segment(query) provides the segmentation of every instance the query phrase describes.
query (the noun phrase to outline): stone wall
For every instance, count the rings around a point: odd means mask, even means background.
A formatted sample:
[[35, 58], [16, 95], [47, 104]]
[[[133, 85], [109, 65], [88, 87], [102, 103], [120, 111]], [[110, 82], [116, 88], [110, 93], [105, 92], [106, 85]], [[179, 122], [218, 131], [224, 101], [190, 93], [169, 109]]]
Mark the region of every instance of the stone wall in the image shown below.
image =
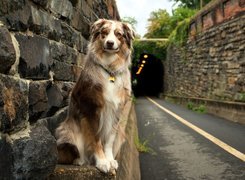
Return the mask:
[[244, 1], [236, 0], [222, 1], [224, 0], [217, 0], [198, 13], [191, 21], [189, 31], [189, 40], [185, 45], [180, 47], [176, 46], [170, 46], [168, 49], [168, 56], [164, 66], [165, 68], [165, 77], [164, 86], [166, 95], [197, 98], [202, 98], [210, 100], [237, 102], [242, 111], [244, 111], [245, 93], [245, 6]]
[[86, 52], [86, 47], [89, 35], [89, 29], [92, 22], [99, 18], [120, 19], [115, 2], [114, 0], [0, 0], [0, 169], [1, 179], [43, 179], [54, 170], [57, 157], [56, 142], [52, 135], [57, 123], [63, 120], [66, 115], [68, 100], [68, 96], [83, 66], [83, 58]]

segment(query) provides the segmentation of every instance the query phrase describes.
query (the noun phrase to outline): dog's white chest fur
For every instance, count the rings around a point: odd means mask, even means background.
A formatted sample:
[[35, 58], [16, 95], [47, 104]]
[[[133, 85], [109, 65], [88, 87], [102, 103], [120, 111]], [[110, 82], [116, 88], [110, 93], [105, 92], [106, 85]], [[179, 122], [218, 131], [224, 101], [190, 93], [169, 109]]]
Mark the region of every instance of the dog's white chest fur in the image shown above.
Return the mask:
[[119, 92], [123, 86], [123, 82], [121, 78], [122, 77], [116, 77], [115, 81], [113, 82], [112, 83], [109, 79], [109, 75], [108, 74], [105, 80], [106, 81], [104, 89], [104, 97], [108, 103], [111, 103], [117, 108], [120, 102], [121, 98], [119, 96], [120, 92]]

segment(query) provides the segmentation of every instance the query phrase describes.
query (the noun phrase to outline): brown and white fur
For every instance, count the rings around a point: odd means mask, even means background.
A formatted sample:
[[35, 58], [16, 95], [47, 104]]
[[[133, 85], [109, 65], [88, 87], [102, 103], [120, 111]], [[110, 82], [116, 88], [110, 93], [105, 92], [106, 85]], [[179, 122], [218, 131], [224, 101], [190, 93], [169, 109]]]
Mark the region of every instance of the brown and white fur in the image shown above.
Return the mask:
[[[61, 123], [56, 130], [56, 134], [59, 157], [59, 163], [78, 164], [78, 165], [89, 164], [94, 164], [100, 171], [107, 172], [118, 168], [118, 164], [113, 153], [113, 148], [115, 137], [118, 131], [118, 122], [120, 114], [125, 103], [131, 94], [131, 87], [129, 67], [131, 60], [131, 55], [132, 41], [134, 37], [134, 32], [130, 26], [121, 22], [103, 19], [99, 19], [91, 26], [91, 36], [87, 54], [85, 60], [85, 67], [80, 76], [71, 94], [68, 115], [65, 121]], [[110, 81], [112, 75], [115, 79], [114, 82]]]

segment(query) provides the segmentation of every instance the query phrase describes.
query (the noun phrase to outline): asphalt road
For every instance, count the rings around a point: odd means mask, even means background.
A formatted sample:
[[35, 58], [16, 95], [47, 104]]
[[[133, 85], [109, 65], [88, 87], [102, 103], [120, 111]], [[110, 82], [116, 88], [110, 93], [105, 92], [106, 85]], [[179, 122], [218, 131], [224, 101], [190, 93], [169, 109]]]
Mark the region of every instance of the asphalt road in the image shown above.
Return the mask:
[[[139, 136], [141, 141], [148, 140], [148, 146], [153, 150], [148, 153], [141, 153], [140, 158], [141, 174], [142, 180], [186, 180], [197, 180], [201, 179], [208, 180], [245, 180], [245, 162], [242, 160], [229, 153], [206, 138], [177, 120], [177, 119], [162, 110], [146, 98], [138, 98], [136, 101], [136, 113], [138, 121]], [[207, 114], [202, 114], [191, 111], [183, 107], [158, 99], [152, 99], [165, 108], [173, 112], [184, 119], [239, 151], [245, 154], [245, 126], [230, 122], [226, 120]]]

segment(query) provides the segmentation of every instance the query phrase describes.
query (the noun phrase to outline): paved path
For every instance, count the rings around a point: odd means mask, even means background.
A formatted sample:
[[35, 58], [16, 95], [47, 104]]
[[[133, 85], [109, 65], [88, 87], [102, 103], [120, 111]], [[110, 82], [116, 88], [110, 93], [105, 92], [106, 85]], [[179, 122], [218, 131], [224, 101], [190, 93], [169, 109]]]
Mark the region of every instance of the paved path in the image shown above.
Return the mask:
[[[147, 99], [145, 98], [140, 98], [136, 100], [136, 112], [138, 120], [139, 135], [141, 140], [148, 140], [149, 147], [153, 149], [154, 153], [144, 153], [140, 154], [141, 175], [143, 180], [176, 180], [180, 179], [195, 180], [201, 179], [208, 180], [245, 180], [245, 162], [231, 154], [209, 140], [164, 111]], [[223, 119], [215, 117], [211, 115], [197, 113], [171, 103], [158, 99], [153, 99], [154, 101], [182, 118], [197, 127], [231, 147], [240, 152], [241, 158], [244, 158], [245, 148], [245, 126], [233, 123]]]

